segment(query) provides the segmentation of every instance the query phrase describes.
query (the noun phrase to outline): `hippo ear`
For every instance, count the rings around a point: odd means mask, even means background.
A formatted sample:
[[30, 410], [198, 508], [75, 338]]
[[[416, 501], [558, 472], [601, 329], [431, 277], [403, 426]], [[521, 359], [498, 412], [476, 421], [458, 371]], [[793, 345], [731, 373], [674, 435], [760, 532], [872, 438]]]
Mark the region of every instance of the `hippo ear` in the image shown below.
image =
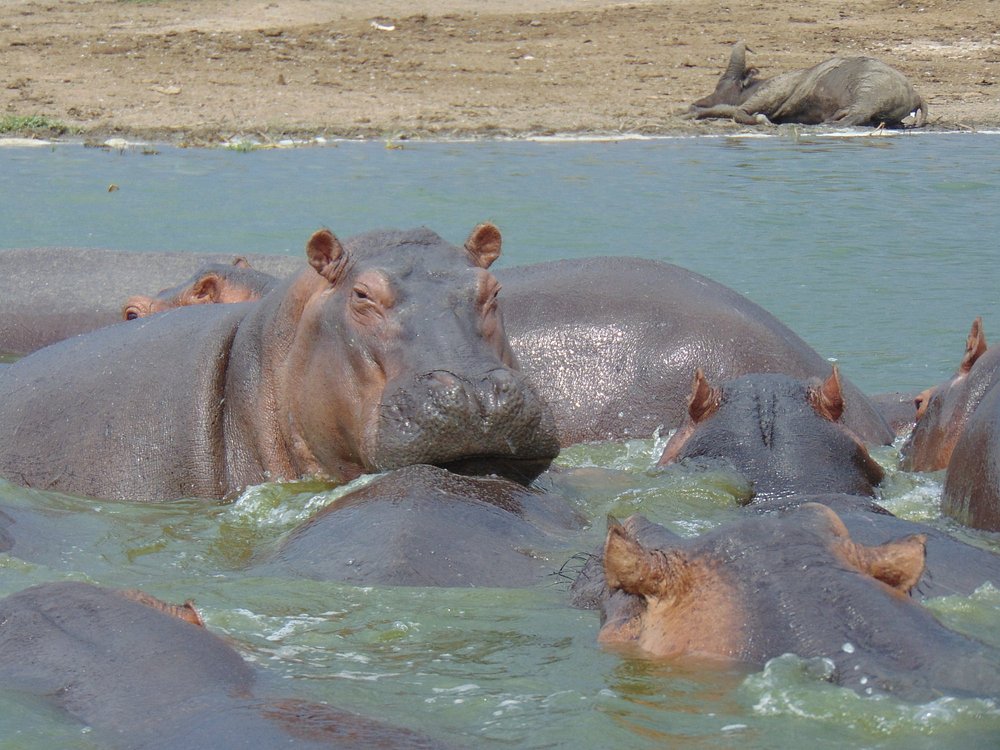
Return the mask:
[[678, 586], [683, 575], [683, 563], [675, 553], [658, 550], [646, 550], [617, 520], [608, 516], [608, 527], [603, 556], [606, 583], [609, 589], [620, 589], [630, 594], [646, 597], [662, 597]]
[[466, 240], [464, 247], [474, 262], [483, 269], [487, 268], [500, 256], [502, 240], [499, 229], [494, 225], [488, 222], [477, 225]]
[[330, 230], [324, 228], [314, 233], [310, 238], [306, 247], [308, 261], [313, 268], [331, 284], [335, 284], [342, 274], [348, 263], [348, 254], [339, 241]]
[[700, 423], [715, 413], [721, 400], [721, 391], [711, 386], [708, 382], [702, 370], [697, 368], [692, 383], [692, 391], [688, 400], [688, 412], [691, 419], [694, 423]]
[[190, 295], [195, 303], [214, 303], [219, 301], [222, 295], [222, 286], [221, 281], [217, 274], [209, 272], [200, 277], [192, 286]]
[[924, 571], [926, 550], [926, 534], [914, 534], [901, 539], [870, 547], [865, 545], [855, 544], [857, 562], [863, 571], [886, 584], [904, 593], [908, 593], [918, 582]]
[[959, 368], [959, 373], [968, 373], [979, 358], [987, 349], [987, 344], [982, 327], [982, 321], [981, 317], [977, 317], [973, 322], [970, 332], [967, 338], [966, 350]]
[[186, 601], [182, 606], [165, 602], [149, 594], [137, 589], [128, 589], [118, 592], [126, 598], [200, 627], [204, 627], [204, 622], [191, 600]]
[[834, 365], [830, 376], [816, 389], [810, 391], [809, 399], [811, 404], [817, 413], [832, 422], [836, 422], [841, 418], [844, 407], [842, 388], [838, 368]]
[[245, 257], [241, 256], [237, 256], [233, 258], [232, 264], [234, 267], [248, 269], [253, 268], [249, 262]]

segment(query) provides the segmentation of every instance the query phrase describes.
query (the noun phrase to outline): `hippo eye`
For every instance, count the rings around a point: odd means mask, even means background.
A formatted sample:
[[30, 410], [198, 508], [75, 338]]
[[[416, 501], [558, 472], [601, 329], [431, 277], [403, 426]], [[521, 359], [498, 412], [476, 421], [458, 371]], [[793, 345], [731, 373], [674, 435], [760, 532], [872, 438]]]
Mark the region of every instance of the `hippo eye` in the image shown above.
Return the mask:
[[140, 314], [138, 310], [134, 307], [130, 307], [126, 309], [124, 315], [124, 319], [128, 321], [134, 320], [139, 318]]

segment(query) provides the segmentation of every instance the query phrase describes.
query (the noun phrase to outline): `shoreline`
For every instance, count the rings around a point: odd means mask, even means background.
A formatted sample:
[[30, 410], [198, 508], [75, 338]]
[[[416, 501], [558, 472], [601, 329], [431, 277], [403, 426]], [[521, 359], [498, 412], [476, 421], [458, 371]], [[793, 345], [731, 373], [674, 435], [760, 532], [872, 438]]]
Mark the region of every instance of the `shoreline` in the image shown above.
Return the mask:
[[35, 0], [0, 2], [0, 133], [100, 142], [113, 138], [192, 146], [239, 140], [273, 143], [314, 139], [415, 140], [473, 140], [595, 136], [600, 138], [700, 136], [743, 132], [747, 128], [725, 121], [692, 121], [682, 118], [690, 103], [710, 93], [726, 66], [732, 44], [743, 39], [752, 51], [748, 60], [765, 78], [814, 65], [835, 55], [877, 57], [902, 73], [929, 104], [929, 128], [946, 132], [1000, 128], [1000, 32], [993, 0], [931, 0], [874, 5], [863, 0], [783, 0], [767, 5], [721, 5], [708, 1], [635, 0], [626, 4], [609, 0], [514, 0], [496, 8], [475, 0], [377, 0], [363, 5], [344, 0], [248, 0], [237, 7], [219, 0], [143, 0], [74, 0], [54, 5]]

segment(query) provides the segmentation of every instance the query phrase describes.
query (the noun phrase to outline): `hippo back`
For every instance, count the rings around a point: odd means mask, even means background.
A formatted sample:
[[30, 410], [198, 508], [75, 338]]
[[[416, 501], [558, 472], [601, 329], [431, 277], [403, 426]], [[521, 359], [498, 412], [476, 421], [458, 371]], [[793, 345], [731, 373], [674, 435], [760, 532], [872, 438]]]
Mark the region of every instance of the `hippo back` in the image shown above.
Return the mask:
[[964, 524], [989, 531], [1000, 531], [1000, 383], [991, 388], [975, 409], [955, 447], [948, 464], [941, 511]]
[[220, 425], [222, 382], [226, 371], [228, 346], [245, 311], [245, 305], [210, 305], [178, 309], [153, 318], [115, 325], [54, 344], [16, 362], [0, 374], [0, 475], [20, 484], [53, 491], [139, 501], [183, 497], [217, 497], [223, 495]]
[[[558, 261], [497, 271], [501, 283], [507, 333], [520, 364], [553, 409], [563, 445], [584, 441], [652, 436], [657, 427], [676, 428], [683, 420], [692, 376], [699, 365], [709, 379], [719, 382], [752, 372], [781, 372], [797, 378], [827, 377], [831, 366], [815, 350], [767, 311], [731, 289], [698, 274], [670, 264], [631, 257], [606, 257]], [[879, 413], [857, 388], [844, 379], [844, 423], [868, 443], [887, 444], [895, 437]]]

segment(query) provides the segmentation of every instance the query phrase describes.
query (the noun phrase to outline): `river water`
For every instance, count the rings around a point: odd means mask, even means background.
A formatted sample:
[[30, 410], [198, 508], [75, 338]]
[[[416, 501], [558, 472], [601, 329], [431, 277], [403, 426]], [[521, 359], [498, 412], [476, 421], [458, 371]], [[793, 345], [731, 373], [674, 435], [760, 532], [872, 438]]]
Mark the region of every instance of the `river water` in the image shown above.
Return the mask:
[[[71, 246], [299, 254], [310, 232], [327, 225], [343, 237], [372, 228], [426, 225], [457, 244], [482, 219], [497, 223], [504, 235], [502, 266], [604, 254], [636, 255], [674, 262], [729, 285], [770, 310], [867, 391], [917, 391], [950, 375], [958, 364], [972, 318], [983, 315], [987, 338], [999, 339], [1000, 136], [983, 134], [903, 134], [885, 137], [833, 137], [787, 128], [770, 138], [700, 138], [595, 142], [408, 143], [341, 143], [309, 148], [251, 151], [135, 147], [105, 150], [70, 145], [0, 149], [0, 247]], [[544, 748], [996, 747], [1000, 741], [1000, 708], [990, 702], [944, 698], [924, 706], [860, 696], [824, 682], [814, 665], [792, 658], [776, 659], [762, 671], [651, 662], [596, 647], [597, 614], [569, 609], [564, 575], [527, 590], [450, 590], [367, 588], [246, 575], [246, 562], [344, 489], [297, 483], [250, 488], [232, 504], [171, 503], [153, 507], [86, 500], [28, 491], [0, 481], [0, 503], [45, 512], [46, 550], [31, 564], [0, 554], [0, 596], [39, 582], [66, 578], [142, 588], [170, 600], [195, 599], [212, 631], [228, 634], [275, 688], [415, 727], [461, 746]], [[560, 456], [572, 500], [595, 523], [582, 547], [551, 552], [553, 569], [601, 538], [604, 516], [640, 512], [691, 535], [731, 518], [738, 487], [727, 475], [660, 473], [652, 470], [661, 441], [646, 440], [578, 446]], [[83, 728], [0, 686], [0, 748], [100, 748]], [[896, 447], [874, 451], [888, 471], [881, 501], [900, 515], [936, 524], [942, 476], [899, 473]], [[970, 597], [949, 597], [928, 603], [947, 624], [1000, 646], [1000, 592], [987, 586]], [[1000, 551], [997, 536], [952, 529], [972, 542]]]

